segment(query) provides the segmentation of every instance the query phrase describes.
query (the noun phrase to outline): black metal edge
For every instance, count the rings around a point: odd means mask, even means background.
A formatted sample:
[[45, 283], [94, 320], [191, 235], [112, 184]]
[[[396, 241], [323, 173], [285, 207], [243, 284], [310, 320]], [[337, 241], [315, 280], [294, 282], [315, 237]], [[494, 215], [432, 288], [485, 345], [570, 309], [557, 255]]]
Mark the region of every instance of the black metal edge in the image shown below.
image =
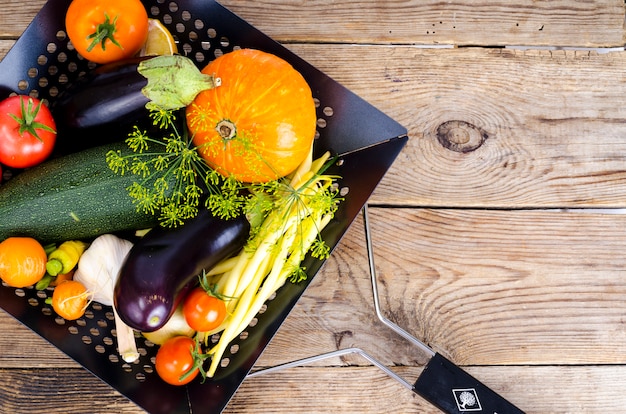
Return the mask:
[[[42, 41], [44, 45], [44, 51], [47, 47], [58, 48], [61, 44], [57, 36], [57, 31], [52, 23], [64, 20], [65, 12], [71, 0], [48, 0], [24, 31], [14, 45], [0, 62], [2, 69], [0, 73], [0, 99], [4, 99], [11, 93], [22, 93], [39, 88], [36, 81], [43, 73], [29, 74], [29, 69], [37, 66], [38, 58], [42, 52]], [[17, 86], [22, 82], [26, 82], [27, 86], [21, 89]], [[47, 62], [40, 66], [48, 67]]]

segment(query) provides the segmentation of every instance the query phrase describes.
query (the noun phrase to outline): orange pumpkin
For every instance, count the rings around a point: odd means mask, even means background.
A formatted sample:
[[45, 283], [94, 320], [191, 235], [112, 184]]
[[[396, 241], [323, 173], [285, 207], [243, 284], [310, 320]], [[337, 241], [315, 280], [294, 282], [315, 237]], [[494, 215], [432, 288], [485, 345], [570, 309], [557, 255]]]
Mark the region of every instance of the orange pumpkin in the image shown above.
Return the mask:
[[243, 182], [266, 182], [290, 174], [308, 156], [316, 131], [316, 110], [310, 87], [302, 76], [287, 62], [273, 54], [251, 49], [241, 49], [222, 55], [207, 65], [201, 72], [220, 78], [221, 86], [201, 92], [186, 109], [187, 125], [199, 152], [209, 165], [224, 176], [231, 176]]

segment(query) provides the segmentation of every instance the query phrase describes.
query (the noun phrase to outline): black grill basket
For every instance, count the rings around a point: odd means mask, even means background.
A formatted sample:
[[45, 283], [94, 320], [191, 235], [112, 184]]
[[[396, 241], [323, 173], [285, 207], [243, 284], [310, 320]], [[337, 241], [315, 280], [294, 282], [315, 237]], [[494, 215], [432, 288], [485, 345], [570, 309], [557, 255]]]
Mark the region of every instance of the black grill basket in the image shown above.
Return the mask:
[[[329, 172], [341, 176], [338, 184], [345, 198], [334, 218], [322, 234], [331, 248], [335, 247], [406, 143], [406, 129], [216, 2], [208, 0], [143, 0], [149, 17], [161, 20], [174, 36], [180, 53], [193, 59], [200, 68], [216, 57], [237, 48], [255, 48], [280, 56], [293, 65], [308, 81], [318, 105], [318, 134], [314, 146], [316, 154], [329, 150], [339, 158]], [[147, 411], [155, 414], [178, 413], [218, 413], [223, 410], [271, 339], [324, 263], [308, 256], [304, 264], [310, 277], [303, 283], [285, 285], [233, 344], [222, 360], [216, 376], [202, 383], [198, 380], [184, 387], [173, 387], [161, 381], [153, 367], [157, 347], [137, 334], [138, 346], [141, 356], [135, 363], [125, 363], [117, 354], [112, 308], [93, 303], [83, 317], [71, 322], [58, 317], [46, 301], [52, 290], [39, 291], [33, 288], [15, 289], [4, 285], [0, 287], [0, 306], [23, 324], [44, 338], [112, 387]], [[68, 41], [64, 25], [64, 15], [71, 0], [49, 0], [0, 64], [0, 99], [13, 93], [28, 94], [52, 102], [77, 78], [96, 67], [77, 54]]]

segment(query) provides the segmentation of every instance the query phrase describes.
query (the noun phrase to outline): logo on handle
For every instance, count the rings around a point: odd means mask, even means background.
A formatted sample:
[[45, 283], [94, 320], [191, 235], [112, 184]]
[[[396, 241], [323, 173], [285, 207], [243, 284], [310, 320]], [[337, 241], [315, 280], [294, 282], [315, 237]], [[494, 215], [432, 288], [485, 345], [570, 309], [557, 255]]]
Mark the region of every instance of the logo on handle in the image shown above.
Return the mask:
[[475, 412], [482, 411], [482, 407], [478, 398], [476, 390], [472, 388], [465, 388], [461, 389], [454, 389], [452, 390], [459, 412]]

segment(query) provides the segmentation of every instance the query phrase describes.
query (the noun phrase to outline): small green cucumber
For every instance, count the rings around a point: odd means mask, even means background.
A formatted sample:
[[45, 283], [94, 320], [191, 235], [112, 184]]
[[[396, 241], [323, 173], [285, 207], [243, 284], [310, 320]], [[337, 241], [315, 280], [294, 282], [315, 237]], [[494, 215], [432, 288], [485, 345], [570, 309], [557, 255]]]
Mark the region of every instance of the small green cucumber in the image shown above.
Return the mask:
[[92, 239], [100, 234], [153, 227], [158, 222], [156, 217], [142, 212], [138, 212], [127, 191], [127, 187], [131, 185], [136, 178], [133, 174], [118, 175], [109, 169], [106, 162], [106, 153], [110, 150], [130, 151], [124, 142], [119, 142], [89, 149], [47, 161], [16, 176], [0, 186], [0, 241], [12, 236], [30, 236], [44, 243], [58, 242], [77, 239]]

